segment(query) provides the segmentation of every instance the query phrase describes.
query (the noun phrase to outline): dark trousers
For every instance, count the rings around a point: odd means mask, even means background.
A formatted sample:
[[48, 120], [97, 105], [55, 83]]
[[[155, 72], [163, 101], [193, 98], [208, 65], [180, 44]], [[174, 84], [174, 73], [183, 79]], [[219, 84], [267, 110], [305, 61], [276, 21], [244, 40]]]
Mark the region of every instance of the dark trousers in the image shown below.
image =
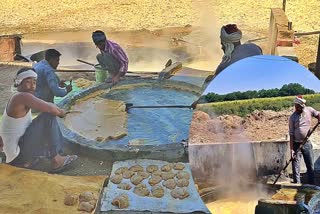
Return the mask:
[[48, 113], [41, 113], [35, 118], [25, 131], [24, 135], [20, 138], [19, 142], [20, 152], [17, 158], [16, 158], [9, 164], [17, 165], [29, 162], [29, 163], [40, 157], [45, 157], [51, 159], [58, 154], [62, 152], [64, 142], [64, 138], [62, 134], [56, 117]]
[[120, 68], [120, 64], [118, 60], [114, 58], [111, 54], [107, 53], [102, 53], [104, 54], [99, 54], [96, 56], [97, 60], [103, 69], [107, 70], [110, 74], [115, 74], [119, 72]]
[[308, 183], [310, 184], [314, 184], [314, 163], [313, 161], [314, 157], [313, 152], [313, 148], [312, 143], [308, 140], [303, 146], [301, 150], [298, 153], [296, 152], [300, 145], [300, 143], [294, 142], [293, 147], [293, 148], [296, 153], [296, 157], [292, 162], [293, 177], [294, 183], [301, 183], [300, 178], [300, 164], [301, 156], [303, 156], [305, 164], [306, 164], [308, 179]]

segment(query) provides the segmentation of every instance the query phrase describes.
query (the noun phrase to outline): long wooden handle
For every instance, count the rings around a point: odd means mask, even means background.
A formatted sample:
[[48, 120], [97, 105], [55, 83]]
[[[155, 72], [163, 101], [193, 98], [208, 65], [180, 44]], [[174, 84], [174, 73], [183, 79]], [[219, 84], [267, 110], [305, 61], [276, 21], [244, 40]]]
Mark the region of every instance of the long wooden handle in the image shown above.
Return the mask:
[[132, 106], [128, 107], [129, 109], [134, 108], [191, 108], [190, 104], [189, 106], [181, 105], [168, 105], [166, 106]]
[[94, 67], [95, 65], [92, 63], [90, 63], [80, 59], [77, 59], [77, 61], [82, 62], [82, 63], [90, 65]]
[[66, 111], [66, 114], [75, 113], [82, 113], [82, 111], [76, 110], [69, 110], [71, 111]]
[[[307, 135], [303, 141], [300, 145], [298, 149], [297, 148], [297, 152], [301, 150], [303, 146], [308, 140], [311, 135], [319, 125], [320, 123], [319, 121], [312, 129], [313, 130], [309, 131]], [[280, 177], [281, 177], [282, 171], [285, 171], [286, 169], [293, 160], [292, 156], [285, 166], [280, 172], [277, 177], [273, 183], [274, 186]]]
[[[161, 72], [139, 72], [127, 71], [127, 73], [138, 74], [146, 74], [157, 75]], [[95, 64], [79, 59], [76, 60], [78, 61], [85, 64], [90, 65], [94, 67], [95, 67]], [[82, 71], [85, 72], [96, 72], [94, 71]], [[75, 71], [78, 72], [82, 72], [80, 71]]]

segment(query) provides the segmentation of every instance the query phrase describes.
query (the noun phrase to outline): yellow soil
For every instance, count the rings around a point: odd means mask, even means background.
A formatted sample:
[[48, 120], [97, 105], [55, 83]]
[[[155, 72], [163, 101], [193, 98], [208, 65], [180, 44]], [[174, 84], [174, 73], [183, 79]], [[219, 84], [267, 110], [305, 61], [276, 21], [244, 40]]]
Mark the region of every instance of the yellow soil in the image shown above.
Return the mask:
[[17, 168], [4, 164], [0, 164], [0, 213], [12, 214], [23, 213], [31, 213], [36, 214], [45, 213], [49, 214], [62, 213], [82, 213], [77, 211], [78, 203], [73, 206], [68, 206], [64, 205], [65, 194], [79, 194], [85, 191], [92, 191], [96, 197], [98, 197], [102, 188], [106, 177], [102, 176], [73, 176], [51, 175], [47, 173]]
[[71, 0], [52, 1], [46, 0], [35, 0], [31, 3], [26, 0], [3, 0], [1, 9], [0, 18], [1, 22], [0, 29], [3, 28], [10, 32], [29, 32], [69, 30], [83, 30], [99, 28], [106, 28], [118, 30], [134, 30], [146, 28], [151, 29], [161, 28], [165, 26], [183, 26], [193, 21], [195, 13], [189, 14], [193, 5], [191, 0], [178, 0], [172, 1], [152, 0], [140, 0], [136, 1], [120, 0], [115, 1], [111, 0], [81, 0], [77, 1]]

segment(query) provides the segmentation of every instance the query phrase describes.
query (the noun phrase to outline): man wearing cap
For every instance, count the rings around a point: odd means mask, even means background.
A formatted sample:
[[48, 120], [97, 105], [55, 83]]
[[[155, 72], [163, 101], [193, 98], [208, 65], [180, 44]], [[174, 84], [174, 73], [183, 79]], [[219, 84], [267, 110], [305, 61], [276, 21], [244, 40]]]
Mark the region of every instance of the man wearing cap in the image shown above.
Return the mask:
[[128, 70], [128, 58], [126, 54], [122, 48], [116, 43], [112, 41], [107, 39], [105, 33], [99, 30], [92, 33], [92, 37], [93, 41], [97, 48], [99, 48], [101, 53], [96, 56], [97, 60], [102, 67], [103, 68], [107, 70], [111, 76], [111, 77], [107, 82], [111, 80], [112, 84], [116, 84], [119, 82], [120, 78], [124, 76]]
[[294, 101], [295, 111], [289, 118], [289, 127], [290, 145], [290, 149], [293, 160], [292, 159], [293, 181], [295, 183], [301, 183], [300, 178], [300, 166], [301, 154], [303, 157], [306, 165], [308, 178], [308, 184], [314, 184], [314, 168], [313, 151], [313, 147], [311, 141], [309, 140], [304, 144], [300, 151], [297, 151], [299, 147], [303, 141], [306, 137], [311, 127], [312, 117], [314, 117], [320, 120], [320, 113], [311, 107], [306, 106], [306, 100], [301, 97], [303, 96], [297, 96]]
[[61, 53], [54, 49], [48, 49], [45, 53], [45, 59], [39, 62], [33, 66], [38, 76], [37, 81], [37, 85], [35, 94], [39, 98], [47, 102], [54, 103], [54, 97], [63, 97], [67, 95], [71, 90], [72, 92], [72, 87], [71, 82], [68, 86], [62, 81], [60, 81], [58, 77], [55, 73], [60, 61]]
[[[77, 155], [72, 155], [62, 156], [63, 143], [64, 139], [57, 121], [56, 116], [63, 117], [66, 115], [65, 111], [59, 108], [54, 103], [46, 102], [34, 96], [36, 85], [37, 74], [31, 69], [27, 68], [23, 68], [18, 71], [14, 85], [17, 89], [17, 92], [9, 100], [4, 111], [0, 126], [0, 150], [3, 150], [6, 156], [6, 163], [19, 167], [32, 168], [40, 157], [46, 157], [51, 160], [52, 172], [57, 173], [64, 169], [77, 159]], [[31, 109], [35, 109], [41, 112], [35, 119], [32, 119]]]

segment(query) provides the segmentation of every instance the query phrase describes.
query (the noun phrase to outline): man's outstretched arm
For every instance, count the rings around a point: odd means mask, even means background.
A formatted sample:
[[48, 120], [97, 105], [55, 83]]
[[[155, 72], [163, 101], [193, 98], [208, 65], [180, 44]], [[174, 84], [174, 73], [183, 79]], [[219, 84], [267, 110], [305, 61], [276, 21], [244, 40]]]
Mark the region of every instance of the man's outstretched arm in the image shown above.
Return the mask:
[[29, 93], [23, 92], [21, 93], [20, 93], [18, 98], [17, 99], [19, 103], [28, 107], [29, 108], [34, 109], [41, 112], [45, 112], [51, 114], [55, 116], [64, 117], [65, 115], [65, 111], [62, 109], [61, 109], [54, 104], [52, 103], [46, 102], [40, 99]]
[[49, 72], [46, 77], [48, 85], [52, 92], [53, 92], [54, 96], [61, 97], [63, 97], [67, 95], [72, 89], [72, 88], [68, 90], [67, 88], [63, 88], [59, 87], [60, 84], [56, 76], [53, 72]]

